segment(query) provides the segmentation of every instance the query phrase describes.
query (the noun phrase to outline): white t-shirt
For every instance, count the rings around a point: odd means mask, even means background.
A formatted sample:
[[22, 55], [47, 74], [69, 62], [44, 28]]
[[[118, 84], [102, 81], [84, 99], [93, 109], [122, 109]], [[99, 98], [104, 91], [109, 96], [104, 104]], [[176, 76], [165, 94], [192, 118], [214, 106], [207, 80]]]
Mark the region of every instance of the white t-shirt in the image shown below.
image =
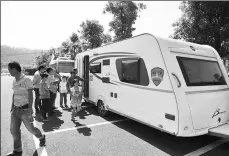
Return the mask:
[[61, 93], [67, 93], [67, 87], [66, 84], [67, 86], [67, 81], [65, 82], [61, 81], [59, 85], [60, 94]]
[[13, 82], [13, 87], [14, 101], [14, 105], [17, 106], [22, 106], [26, 104], [28, 104], [28, 91], [29, 89], [33, 89], [33, 84], [31, 79], [27, 77], [23, 74], [21, 74], [20, 80], [16, 81], [16, 78]]

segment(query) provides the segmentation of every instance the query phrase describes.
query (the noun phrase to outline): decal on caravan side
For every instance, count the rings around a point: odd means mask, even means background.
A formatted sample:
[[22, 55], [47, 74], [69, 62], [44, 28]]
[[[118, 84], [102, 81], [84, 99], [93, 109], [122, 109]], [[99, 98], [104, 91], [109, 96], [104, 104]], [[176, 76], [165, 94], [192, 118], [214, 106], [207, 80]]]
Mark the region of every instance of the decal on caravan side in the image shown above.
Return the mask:
[[[177, 136], [188, 137], [207, 134], [212, 131], [220, 133], [216, 129], [223, 126], [224, 131], [229, 131], [227, 127], [229, 120], [229, 80], [221, 59], [213, 47], [170, 39], [165, 39], [148, 34], [143, 34], [125, 40], [109, 44], [87, 51], [83, 53], [77, 54], [75, 65], [79, 72], [79, 76], [84, 77], [88, 74], [90, 80], [83, 85], [88, 87], [85, 100], [94, 103], [97, 107], [98, 111], [101, 116], [105, 116], [108, 111], [112, 111], [157, 129]], [[85, 62], [85, 57], [90, 60]]]

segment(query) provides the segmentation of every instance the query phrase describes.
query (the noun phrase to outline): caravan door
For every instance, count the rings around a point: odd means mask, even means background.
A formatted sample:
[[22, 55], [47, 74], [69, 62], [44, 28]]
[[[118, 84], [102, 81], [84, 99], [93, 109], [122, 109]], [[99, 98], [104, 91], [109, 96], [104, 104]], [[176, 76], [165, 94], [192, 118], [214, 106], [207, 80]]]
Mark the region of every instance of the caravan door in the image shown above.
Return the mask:
[[86, 80], [83, 84], [84, 90], [83, 88], [84, 92], [84, 97], [87, 98], [89, 97], [89, 57], [90, 56], [86, 55], [84, 57], [83, 63], [84, 61], [83, 66], [84, 71], [83, 69], [84, 73], [83, 71], [84, 74], [84, 77], [82, 77]]
[[[172, 53], [174, 61], [173, 68], [173, 72], [177, 74], [176, 76], [178, 84], [182, 85], [178, 89], [177, 95], [182, 93], [185, 97], [189, 107], [193, 126], [194, 130], [198, 130], [213, 127], [226, 123], [229, 119], [229, 89], [225, 77], [222, 67], [219, 63], [213, 51], [195, 51], [186, 49], [182, 49], [176, 50], [174, 49], [170, 51]], [[180, 103], [179, 105], [184, 105], [184, 103], [182, 104]]]

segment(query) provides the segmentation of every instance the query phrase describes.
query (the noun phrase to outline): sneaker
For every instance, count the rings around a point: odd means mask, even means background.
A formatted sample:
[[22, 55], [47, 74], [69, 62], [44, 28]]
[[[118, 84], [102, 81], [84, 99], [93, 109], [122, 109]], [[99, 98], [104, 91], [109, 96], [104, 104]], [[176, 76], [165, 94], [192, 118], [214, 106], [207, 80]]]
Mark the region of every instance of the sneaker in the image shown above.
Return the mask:
[[22, 156], [22, 151], [14, 151], [9, 153], [8, 152], [7, 156]]
[[64, 108], [63, 105], [60, 105], [61, 108]]
[[39, 140], [40, 142], [39, 146], [40, 145], [41, 146], [45, 146], [46, 141], [45, 136], [44, 134]]
[[65, 108], [69, 108], [68, 107], [65, 103]]

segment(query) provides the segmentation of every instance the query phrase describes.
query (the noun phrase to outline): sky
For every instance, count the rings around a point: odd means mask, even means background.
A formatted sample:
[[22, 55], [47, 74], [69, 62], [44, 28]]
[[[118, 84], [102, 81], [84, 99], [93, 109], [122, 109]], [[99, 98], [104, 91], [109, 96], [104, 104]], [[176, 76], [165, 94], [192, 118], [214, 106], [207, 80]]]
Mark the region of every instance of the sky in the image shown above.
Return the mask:
[[[22, 2], [14, 1], [1, 1], [1, 45], [7, 45], [15, 47], [21, 47], [33, 49], [42, 49], [46, 50], [53, 47], [56, 48], [62, 45], [60, 44], [69, 38], [73, 32], [77, 33], [77, 30], [80, 30], [80, 24], [86, 20], [98, 20], [100, 24], [104, 26], [105, 32], [106, 34], [109, 29], [109, 23], [112, 19], [112, 15], [108, 14], [102, 14], [103, 9], [108, 1], [43, 1], [20, 1]], [[140, 1], [148, 7], [140, 13], [140, 18], [137, 19], [134, 26], [137, 29], [133, 32], [133, 36], [145, 33], [150, 33], [162, 37], [169, 37], [173, 32], [172, 24], [181, 17], [182, 14], [179, 8], [181, 1]]]

